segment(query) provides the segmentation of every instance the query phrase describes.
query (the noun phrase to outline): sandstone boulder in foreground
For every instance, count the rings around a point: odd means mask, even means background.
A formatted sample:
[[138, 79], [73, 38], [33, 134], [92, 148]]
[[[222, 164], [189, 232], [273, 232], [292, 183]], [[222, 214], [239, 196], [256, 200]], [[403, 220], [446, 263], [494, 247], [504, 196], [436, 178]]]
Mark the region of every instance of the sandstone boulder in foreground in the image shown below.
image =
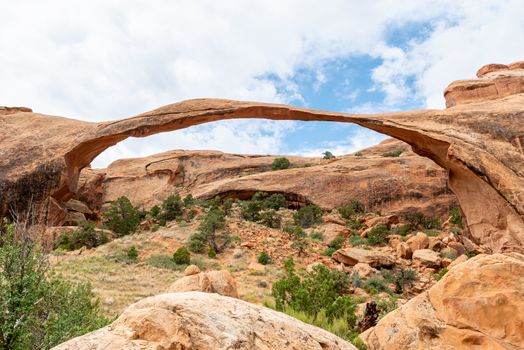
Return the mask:
[[202, 272], [185, 276], [176, 281], [168, 288], [168, 292], [181, 292], [198, 291], [210, 293], [217, 293], [221, 295], [238, 298], [238, 294], [237, 285], [235, 280], [229, 271], [225, 270], [218, 271], [214, 271]]
[[361, 334], [361, 338], [368, 343], [368, 350], [379, 349], [398, 350], [409, 349], [524, 349], [524, 255], [516, 253], [480, 255], [458, 265], [453, 268], [432, 288], [412, 299], [403, 306], [387, 315], [374, 327]]
[[118, 319], [111, 325], [80, 337], [75, 338], [54, 348], [54, 350], [113, 350], [136, 349], [147, 350], [170, 349], [211, 349], [215, 350], [226, 349], [289, 349], [316, 350], [355, 349], [351, 344], [324, 330], [304, 323], [282, 313], [235, 299], [214, 294], [195, 292], [184, 292], [159, 295], [142, 300], [128, 307]]

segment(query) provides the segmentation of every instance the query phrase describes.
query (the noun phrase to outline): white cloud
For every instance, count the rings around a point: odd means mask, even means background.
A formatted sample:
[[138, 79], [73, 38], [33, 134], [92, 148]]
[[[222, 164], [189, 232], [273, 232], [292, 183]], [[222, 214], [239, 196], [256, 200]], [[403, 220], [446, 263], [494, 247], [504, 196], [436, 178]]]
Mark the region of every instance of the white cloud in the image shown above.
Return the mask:
[[292, 153], [294, 154], [309, 157], [322, 157], [322, 153], [325, 151], [330, 151], [336, 156], [352, 153], [377, 144], [390, 136], [383, 135], [368, 129], [358, 128], [345, 139], [332, 142], [327, 142], [317, 147], [310, 148], [306, 148], [298, 152]]
[[[404, 50], [396, 49], [391, 55], [383, 55], [384, 63], [374, 70], [373, 77], [378, 86], [386, 93], [386, 102], [397, 103], [412, 98], [420, 98], [428, 108], [444, 108], [443, 90], [452, 80], [474, 78], [476, 70], [487, 63], [510, 63], [523, 59], [524, 45], [524, 7], [521, 0], [493, 1], [466, 0], [449, 3], [446, 15], [434, 23], [434, 29], [430, 31], [428, 36], [419, 42], [413, 42]], [[410, 88], [406, 82], [410, 78], [414, 79], [414, 84]]]
[[[262, 0], [142, 1], [105, 0], [79, 1], [62, 0], [20, 1], [3, 2], [0, 13], [0, 104], [28, 106], [39, 112], [99, 121], [126, 117], [170, 103], [194, 97], [215, 97], [289, 103], [306, 102], [292, 78], [300, 70], [314, 71], [316, 87], [321, 90], [325, 83], [322, 67], [327, 61], [361, 55], [382, 59], [383, 63], [372, 74], [376, 88], [385, 91], [386, 98], [382, 106], [394, 106], [407, 99], [420, 98], [432, 107], [443, 105], [442, 89], [451, 80], [472, 75], [478, 66], [491, 61], [507, 62], [518, 59], [523, 51], [523, 6], [520, 0], [492, 1], [456, 1], [384, 0], [371, 2], [336, 0], [320, 2], [312, 0]], [[280, 152], [288, 126], [279, 122], [269, 132], [265, 123], [253, 121], [245, 125], [234, 122], [187, 131], [136, 141], [132, 140], [104, 154], [106, 160], [113, 156], [135, 156], [175, 148], [209, 148], [240, 152]], [[387, 43], [388, 33], [407, 24], [422, 21], [433, 23], [427, 37], [399, 49]], [[239, 125], [249, 127], [251, 133], [240, 132]], [[415, 79], [414, 89], [409, 79]]]

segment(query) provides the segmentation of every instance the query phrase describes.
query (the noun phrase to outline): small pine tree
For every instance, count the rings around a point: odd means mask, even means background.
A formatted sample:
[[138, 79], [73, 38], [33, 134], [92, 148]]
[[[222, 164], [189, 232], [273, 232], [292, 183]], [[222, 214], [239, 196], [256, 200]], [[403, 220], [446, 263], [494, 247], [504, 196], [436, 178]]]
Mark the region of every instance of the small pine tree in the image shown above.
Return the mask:
[[283, 157], [279, 158], [277, 158], [273, 161], [272, 166], [272, 170], [279, 170], [288, 169], [290, 166], [290, 162], [287, 158]]

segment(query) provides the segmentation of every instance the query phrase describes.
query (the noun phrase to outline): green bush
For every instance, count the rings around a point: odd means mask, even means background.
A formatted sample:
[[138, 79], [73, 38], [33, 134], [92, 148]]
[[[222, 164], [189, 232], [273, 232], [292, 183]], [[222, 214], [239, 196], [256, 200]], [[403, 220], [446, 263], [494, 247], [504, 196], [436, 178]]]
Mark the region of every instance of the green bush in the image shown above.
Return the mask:
[[345, 241], [345, 238], [342, 236], [336, 236], [330, 243], [329, 241], [328, 247], [336, 250], [341, 249]]
[[15, 350], [32, 349], [49, 349], [71, 338], [82, 335], [106, 325], [110, 321], [101, 315], [98, 302], [94, 297], [90, 285], [70, 283], [54, 275], [46, 258], [30, 236], [23, 225], [8, 224], [4, 222], [0, 228], [0, 304], [2, 308], [0, 328], [0, 349], [11, 349]]
[[271, 261], [271, 259], [269, 255], [266, 251], [264, 251], [260, 253], [257, 258], [258, 263], [263, 264], [261, 265], [266, 265], [270, 263]]
[[323, 241], [324, 240], [324, 236], [322, 232], [314, 232], [310, 234], [310, 238], [313, 240], [319, 241]]
[[133, 233], [136, 231], [140, 222], [140, 212], [134, 207], [126, 196], [122, 196], [116, 200], [110, 203], [110, 209], [104, 212], [103, 215], [106, 225], [119, 237]]
[[406, 286], [410, 286], [415, 282], [417, 278], [417, 272], [411, 269], [401, 269], [394, 277], [395, 289], [395, 293], [399, 293], [397, 294], [403, 293], [404, 289]]
[[201, 253], [205, 252], [205, 248], [212, 248], [217, 253], [221, 253], [231, 241], [231, 236], [224, 230], [226, 225], [224, 211], [221, 209], [211, 208], [205, 215], [199, 227], [197, 232], [190, 236], [188, 246], [190, 250], [196, 253]]
[[283, 158], [277, 158], [273, 161], [272, 166], [272, 170], [279, 170], [288, 169], [290, 166], [290, 162], [287, 158], [281, 157]]
[[395, 150], [393, 151], [387, 152], [382, 155], [385, 157], [399, 157], [403, 152], [403, 150]]
[[288, 233], [289, 237], [289, 238], [294, 240], [300, 238], [302, 238], [306, 236], [306, 234], [302, 228], [302, 227], [294, 225], [286, 225], [283, 230], [284, 230], [284, 232]]
[[439, 274], [434, 274], [435, 281], [436, 280], [438, 281], [443, 278], [444, 276], [448, 271], [448, 269], [446, 268], [441, 269], [438, 273]]
[[[286, 206], [286, 201], [285, 197], [281, 194], [274, 194], [270, 195], [265, 192], [256, 192], [250, 200], [240, 202], [241, 210], [241, 215], [243, 219], [254, 222], [260, 222], [261, 220], [268, 221], [268, 215], [275, 217], [274, 212], [279, 209]], [[273, 212], [264, 216], [262, 212], [268, 210]], [[272, 222], [271, 224], [276, 226], [276, 223]], [[261, 222], [267, 226], [268, 226], [265, 222]], [[281, 227], [279, 226], [274, 228]]]
[[182, 246], [177, 249], [173, 255], [173, 260], [175, 264], [182, 265], [188, 265], [190, 262], [190, 253], [186, 247]]
[[96, 231], [94, 223], [86, 221], [80, 223], [78, 227], [72, 234], [64, 233], [59, 237], [55, 243], [54, 248], [56, 249], [60, 248], [61, 249], [70, 250], [68, 251], [79, 249], [83, 247], [90, 249], [106, 243], [109, 241], [107, 234], [103, 231], [98, 232]]
[[331, 270], [321, 264], [314, 267], [312, 272], [307, 274], [302, 278], [296, 274], [293, 260], [290, 256], [285, 262], [285, 276], [274, 283], [272, 289], [272, 294], [275, 300], [275, 308], [301, 320], [321, 327], [350, 341], [355, 340], [358, 335], [356, 328], [356, 303], [349, 294], [349, 276], [341, 271]]
[[376, 275], [369, 278], [365, 281], [363, 285], [363, 289], [367, 292], [372, 295], [382, 292], [385, 292], [389, 294], [391, 293], [391, 289], [388, 286], [387, 281], [385, 281], [383, 277], [382, 279], [380, 276]]
[[325, 249], [324, 254], [327, 256], [331, 257], [336, 250], [336, 249], [329, 247]]
[[138, 258], [138, 252], [135, 246], [134, 245], [130, 247], [127, 252], [127, 257], [132, 261], [136, 261]]
[[323, 155], [323, 159], [332, 159], [336, 157], [331, 153], [333, 152], [328, 151], [326, 151], [322, 153]]
[[162, 254], [157, 254], [149, 257], [146, 261], [147, 264], [154, 267], [163, 269], [179, 271], [181, 271], [188, 265], [182, 265], [175, 263], [175, 262], [172, 255]]
[[355, 234], [349, 238], [349, 243], [354, 247], [362, 245], [368, 245], [369, 243], [367, 239], [360, 236], [361, 235]]
[[296, 240], [291, 244], [291, 248], [298, 250], [298, 252], [297, 254], [299, 257], [303, 255], [308, 245], [306, 241], [302, 240]]
[[461, 211], [459, 207], [454, 207], [450, 209], [450, 222], [460, 227], [462, 227], [462, 215]]
[[375, 227], [369, 232], [367, 236], [367, 240], [368, 244], [373, 245], [382, 245], [387, 243], [388, 242], [388, 238], [387, 238], [390, 233], [390, 231], [388, 230], [386, 225], [382, 224]]
[[183, 213], [184, 203], [181, 198], [179, 194], [171, 195], [162, 202], [162, 209], [160, 214], [160, 218], [166, 221], [179, 220], [182, 218]]
[[207, 252], [208, 257], [213, 259], [216, 258], [217, 253], [216, 252], [213, 248], [209, 248], [208, 253]]
[[394, 230], [393, 229], [393, 233], [398, 234], [402, 236], [404, 236], [408, 234], [411, 230], [411, 224], [407, 223], [398, 228]]
[[295, 212], [293, 216], [294, 218], [295, 224], [299, 225], [304, 228], [308, 228], [322, 222], [322, 212], [321, 208], [313, 204], [311, 204], [301, 208]]
[[422, 213], [417, 212], [415, 213], [405, 215], [406, 220], [411, 224], [412, 229], [441, 229], [441, 224], [439, 218], [432, 218], [424, 216]]
[[260, 223], [270, 228], [274, 228], [277, 229], [281, 227], [281, 223], [282, 221], [281, 217], [275, 210], [271, 209], [266, 211], [265, 211], [260, 214]]
[[159, 217], [159, 215], [161, 212], [161, 208], [157, 205], [156, 205], [152, 207], [150, 211], [150, 216], [155, 219]]
[[337, 209], [342, 217], [347, 220], [351, 219], [353, 215], [358, 214], [365, 213], [365, 207], [363, 203], [358, 200], [352, 200], [350, 203], [343, 207]]

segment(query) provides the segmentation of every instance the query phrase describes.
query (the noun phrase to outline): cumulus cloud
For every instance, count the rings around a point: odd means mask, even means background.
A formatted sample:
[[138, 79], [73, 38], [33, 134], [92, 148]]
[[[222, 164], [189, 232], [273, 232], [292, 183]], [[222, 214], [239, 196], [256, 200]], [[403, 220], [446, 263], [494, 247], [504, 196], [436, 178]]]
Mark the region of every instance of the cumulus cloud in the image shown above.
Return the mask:
[[[127, 117], [170, 103], [189, 98], [213, 97], [301, 104], [308, 104], [293, 78], [298, 71], [310, 71], [314, 77], [314, 89], [321, 90], [326, 83], [322, 67], [333, 60], [365, 55], [382, 61], [370, 75], [377, 91], [383, 91], [385, 98], [380, 107], [394, 107], [408, 100], [418, 99], [431, 107], [442, 106], [441, 90], [454, 78], [472, 76], [476, 67], [491, 61], [515, 61], [522, 52], [523, 8], [519, 0], [491, 1], [455, 1], [383, 0], [370, 2], [339, 0], [320, 2], [312, 0], [255, 0], [248, 2], [237, 0], [168, 1], [112, 0], [72, 1], [65, 0], [29, 1], [21, 0], [3, 3], [0, 13], [0, 104], [28, 106], [39, 112], [97, 121]], [[102, 157], [107, 164], [112, 156], [133, 156], [175, 148], [209, 148], [240, 152], [277, 153], [283, 149], [285, 136], [294, 123], [252, 121], [245, 125], [236, 121], [150, 138], [147, 143], [131, 140], [114, 148]], [[401, 45], [390, 39], [390, 33], [414, 23], [427, 23], [427, 33]], [[355, 97], [366, 94], [361, 90]]]
[[336, 156], [352, 153], [370, 146], [377, 144], [387, 138], [388, 136], [367, 129], [359, 128], [354, 130], [347, 138], [340, 140], [324, 143], [316, 147], [306, 148], [298, 152], [294, 152], [293, 154], [308, 157], [322, 157], [322, 153], [326, 151], [330, 151]]

